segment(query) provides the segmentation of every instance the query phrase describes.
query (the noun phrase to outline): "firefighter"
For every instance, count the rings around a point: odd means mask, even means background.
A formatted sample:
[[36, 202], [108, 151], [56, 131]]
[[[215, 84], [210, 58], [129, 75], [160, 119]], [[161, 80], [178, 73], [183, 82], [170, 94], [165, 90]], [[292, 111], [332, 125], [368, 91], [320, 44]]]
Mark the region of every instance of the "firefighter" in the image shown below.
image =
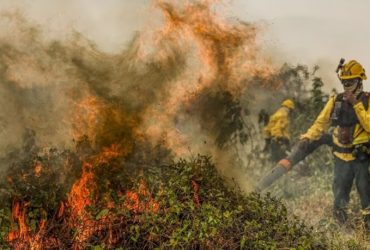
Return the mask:
[[336, 71], [345, 91], [331, 97], [313, 124], [305, 134], [301, 135], [301, 145], [308, 144], [321, 138], [323, 134], [327, 131], [330, 126], [334, 127], [332, 136], [334, 161], [334, 177], [332, 186], [334, 197], [333, 214], [337, 221], [341, 224], [345, 223], [347, 219], [347, 206], [349, 201], [351, 189], [354, 181], [360, 198], [366, 227], [369, 228], [370, 218], [370, 177], [368, 168], [370, 164], [370, 124], [369, 93], [363, 92], [363, 80], [367, 79], [364, 69], [361, 64], [354, 60], [352, 60], [345, 64], [343, 58]]
[[290, 133], [289, 128], [290, 122], [289, 115], [295, 107], [294, 102], [290, 99], [286, 99], [281, 103], [281, 107], [270, 117], [267, 125], [264, 130], [265, 138], [265, 147], [264, 151], [270, 151], [271, 159], [274, 163], [278, 161], [286, 156], [286, 152], [290, 146]]

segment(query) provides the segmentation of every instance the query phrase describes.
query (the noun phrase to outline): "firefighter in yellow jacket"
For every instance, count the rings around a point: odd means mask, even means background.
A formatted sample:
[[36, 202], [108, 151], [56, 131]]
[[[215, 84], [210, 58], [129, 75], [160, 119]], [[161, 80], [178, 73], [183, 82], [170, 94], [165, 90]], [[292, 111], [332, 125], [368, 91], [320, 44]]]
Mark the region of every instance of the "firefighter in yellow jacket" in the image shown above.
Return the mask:
[[313, 124], [306, 133], [301, 136], [301, 140], [309, 142], [317, 140], [327, 131], [329, 127], [334, 127], [332, 139], [333, 139], [334, 169], [334, 179], [333, 183], [334, 203], [333, 213], [338, 222], [343, 223], [347, 220], [347, 205], [349, 201], [351, 189], [354, 181], [357, 188], [364, 214], [365, 223], [369, 223], [370, 199], [370, 177], [368, 168], [370, 164], [370, 123], [369, 94], [363, 91], [363, 80], [367, 79], [364, 68], [357, 61], [352, 60], [345, 64], [343, 59], [342, 59], [337, 71], [342, 84], [344, 88], [344, 92], [331, 97]]
[[286, 152], [289, 148], [290, 144], [290, 128], [289, 130], [290, 122], [289, 115], [291, 111], [295, 108], [294, 102], [289, 99], [285, 99], [282, 103], [280, 108], [270, 117], [267, 125], [264, 130], [265, 136], [265, 151], [269, 150], [271, 155], [271, 160], [276, 162], [285, 157], [286, 156]]

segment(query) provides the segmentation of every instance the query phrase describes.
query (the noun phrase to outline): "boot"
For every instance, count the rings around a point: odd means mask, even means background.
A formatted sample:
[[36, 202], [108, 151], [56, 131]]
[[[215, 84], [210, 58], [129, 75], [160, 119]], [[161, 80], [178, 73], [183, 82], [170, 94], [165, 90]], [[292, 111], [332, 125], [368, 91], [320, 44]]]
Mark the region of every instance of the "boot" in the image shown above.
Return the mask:
[[345, 224], [347, 220], [348, 216], [345, 210], [346, 209], [342, 209], [336, 208], [333, 210], [333, 215], [338, 224], [341, 225]]

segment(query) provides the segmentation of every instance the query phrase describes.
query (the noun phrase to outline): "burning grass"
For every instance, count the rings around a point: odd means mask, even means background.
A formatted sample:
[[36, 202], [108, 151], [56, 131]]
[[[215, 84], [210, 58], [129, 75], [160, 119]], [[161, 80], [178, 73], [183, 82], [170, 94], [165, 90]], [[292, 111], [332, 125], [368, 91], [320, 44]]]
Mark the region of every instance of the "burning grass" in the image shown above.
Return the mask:
[[[199, 156], [188, 161], [180, 160], [171, 164], [149, 164], [134, 168], [129, 167], [129, 160], [116, 153], [103, 153], [90, 158], [90, 162], [82, 161], [77, 153], [52, 151], [44, 155], [29, 155], [29, 159], [23, 163], [21, 172], [13, 170], [8, 173], [14, 178], [8, 178], [7, 194], [3, 194], [1, 207], [1, 248], [10, 247], [14, 249], [88, 249], [94, 246], [100, 246], [106, 249], [115, 249], [119, 247], [126, 249], [181, 248], [191, 249], [198, 248], [204, 249], [227, 248], [258, 249], [272, 247], [298, 247], [320, 249], [325, 249], [325, 243], [318, 240], [311, 230], [295, 219], [289, 221], [287, 211], [279, 201], [271, 197], [261, 197], [255, 194], [244, 196], [238, 189], [227, 186], [224, 179], [217, 172], [209, 157]], [[73, 170], [79, 169], [67, 189], [64, 184], [54, 184], [54, 180], [65, 174], [54, 170], [64, 168], [66, 164], [73, 164]], [[34, 157], [43, 163], [42, 171], [35, 173]], [[30, 182], [19, 181], [16, 186], [12, 180], [24, 175], [34, 181]], [[57, 154], [64, 160], [62, 164], [53, 160], [50, 154]], [[100, 168], [109, 167], [112, 171], [100, 176]], [[117, 182], [111, 187], [113, 181]]]

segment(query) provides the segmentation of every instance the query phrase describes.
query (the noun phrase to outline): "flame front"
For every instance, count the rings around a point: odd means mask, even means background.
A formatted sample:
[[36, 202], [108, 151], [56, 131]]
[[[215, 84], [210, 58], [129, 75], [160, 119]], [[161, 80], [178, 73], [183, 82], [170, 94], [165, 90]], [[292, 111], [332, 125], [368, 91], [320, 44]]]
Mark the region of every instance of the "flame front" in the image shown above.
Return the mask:
[[88, 206], [93, 204], [92, 192], [95, 188], [94, 183], [94, 176], [91, 171], [92, 171], [92, 165], [88, 163], [84, 163], [82, 169], [82, 175], [80, 179], [76, 181], [72, 187], [71, 191], [68, 198], [68, 203], [71, 210], [72, 217], [78, 219], [82, 219], [82, 224], [86, 218], [87, 215], [85, 209]]
[[42, 250], [42, 241], [45, 240], [43, 236], [45, 230], [46, 220], [41, 220], [38, 227], [37, 232], [32, 233], [29, 227], [26, 222], [27, 204], [23, 204], [18, 201], [13, 201], [12, 212], [12, 218], [15, 223], [17, 223], [17, 226], [13, 224], [11, 228], [17, 227], [17, 229], [10, 231], [8, 235], [8, 242], [15, 242], [14, 249], [19, 250], [27, 249], [36, 250]]
[[[108, 247], [113, 246], [124, 233], [119, 231], [127, 221], [125, 216], [116, 212], [122, 210], [136, 216], [144, 213], [157, 214], [164, 210], [153, 196], [148, 183], [142, 177], [135, 188], [125, 188], [125, 176], [118, 175], [133, 165], [138, 168], [148, 159], [157, 162], [159, 156], [154, 153], [158, 144], [176, 156], [184, 156], [190, 152], [189, 148], [194, 145], [199, 133], [208, 140], [208, 127], [202, 127], [199, 121], [205, 118], [200, 115], [192, 119], [190, 110], [207, 93], [226, 92], [237, 99], [248, 87], [247, 78], [268, 78], [276, 71], [269, 61], [259, 55], [259, 47], [256, 39], [257, 27], [251, 24], [227, 20], [213, 11], [214, 1], [203, 1], [195, 4], [191, 1], [170, 1], [157, 0], [154, 5], [163, 13], [164, 24], [157, 29], [140, 33], [127, 51], [114, 56], [101, 53], [90, 45], [79, 45], [72, 48], [55, 43], [42, 50], [42, 60], [45, 56], [51, 62], [57, 61], [64, 67], [52, 66], [54, 81], [65, 83], [68, 87], [57, 87], [62, 89], [68, 100], [54, 100], [65, 108], [54, 122], [59, 125], [51, 132], [56, 139], [60, 128], [67, 139], [70, 147], [71, 156], [63, 162], [62, 172], [74, 174], [57, 173], [52, 164], [32, 160], [31, 171], [17, 173], [24, 182], [37, 182], [41, 185], [48, 175], [61, 177], [52, 181], [57, 183], [74, 178], [68, 185], [68, 189], [54, 205], [53, 209], [45, 208], [46, 216], [38, 221], [36, 230], [31, 231], [27, 216], [28, 203], [14, 199], [12, 206], [12, 227], [7, 238], [14, 249], [36, 249], [61, 248], [64, 236], [73, 238], [65, 243], [64, 247], [71, 249], [85, 249], [92, 238], [102, 238]], [[197, 208], [201, 207], [200, 187], [196, 181], [191, 181], [192, 199]], [[12, 66], [11, 80], [18, 86], [23, 86], [26, 77], [16, 77]], [[24, 60], [37, 64], [38, 60], [30, 55], [28, 49]], [[61, 225], [53, 237], [47, 235], [54, 224]], [[45, 69], [37, 65], [28, 69], [27, 75], [37, 74], [33, 70]], [[26, 145], [27, 157], [39, 156]], [[15, 186], [17, 182], [13, 176], [7, 176], [8, 182]], [[47, 82], [48, 76], [40, 78]], [[186, 123], [193, 127], [180, 126]], [[71, 147], [68, 141], [75, 141]], [[42, 74], [47, 74], [46, 70], [42, 70]]]
[[151, 196], [144, 181], [141, 181], [138, 190], [138, 192], [131, 191], [127, 191], [123, 205], [127, 209], [136, 213], [151, 212], [156, 213], [158, 212], [160, 207], [158, 202], [155, 201]]

